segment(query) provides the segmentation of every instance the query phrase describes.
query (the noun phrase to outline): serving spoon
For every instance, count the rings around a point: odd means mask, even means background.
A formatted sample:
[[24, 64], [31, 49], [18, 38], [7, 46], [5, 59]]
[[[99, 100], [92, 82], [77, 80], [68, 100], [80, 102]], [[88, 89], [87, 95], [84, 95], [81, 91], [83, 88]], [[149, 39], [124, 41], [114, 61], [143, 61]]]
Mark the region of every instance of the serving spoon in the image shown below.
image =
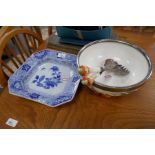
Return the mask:
[[113, 72], [117, 75], [123, 75], [121, 76], [129, 74], [130, 72], [126, 67], [122, 65], [117, 63], [117, 62], [112, 59], [106, 59], [104, 65], [104, 67], [100, 66], [102, 67], [97, 67], [91, 68], [87, 66], [80, 66], [78, 70], [79, 70], [79, 73], [83, 76], [85, 76], [90, 73], [99, 73], [101, 74], [105, 71]]

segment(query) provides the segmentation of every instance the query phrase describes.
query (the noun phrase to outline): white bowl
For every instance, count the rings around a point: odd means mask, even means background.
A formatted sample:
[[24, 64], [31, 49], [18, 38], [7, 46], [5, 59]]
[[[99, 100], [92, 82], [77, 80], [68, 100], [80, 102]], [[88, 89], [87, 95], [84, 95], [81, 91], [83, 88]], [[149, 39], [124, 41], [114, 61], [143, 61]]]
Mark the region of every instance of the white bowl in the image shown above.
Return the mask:
[[91, 67], [98, 67], [103, 66], [104, 63], [106, 59], [113, 59], [119, 63], [120, 64], [126, 67], [130, 72], [128, 75], [122, 76], [115, 75], [113, 72], [107, 74], [111, 74], [112, 78], [108, 79], [104, 78], [107, 73], [106, 71], [101, 74], [101, 76], [97, 77], [94, 82], [93, 85], [92, 89], [100, 93], [107, 94], [113, 96], [119, 96], [125, 94], [127, 94], [138, 89], [150, 76], [152, 72], [152, 65], [150, 60], [146, 53], [145, 54], [144, 50], [136, 46], [126, 42], [115, 40], [111, 40], [107, 39], [109, 40], [100, 40], [92, 42], [86, 45], [82, 48], [78, 54], [78, 66], [83, 65]]

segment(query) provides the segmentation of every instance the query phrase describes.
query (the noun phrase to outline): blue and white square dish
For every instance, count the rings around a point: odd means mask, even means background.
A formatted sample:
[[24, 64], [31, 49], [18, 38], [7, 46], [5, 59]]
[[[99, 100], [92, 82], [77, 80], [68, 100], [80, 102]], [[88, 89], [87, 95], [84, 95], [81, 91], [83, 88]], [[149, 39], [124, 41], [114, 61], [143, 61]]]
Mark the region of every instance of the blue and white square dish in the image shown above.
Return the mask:
[[46, 49], [41, 51], [40, 51], [31, 55], [21, 67], [9, 78], [8, 83], [9, 89], [9, 93], [18, 96], [38, 102], [49, 106], [54, 107], [61, 105], [70, 101], [73, 99], [79, 84], [80, 80], [80, 75], [78, 74], [77, 67], [77, 56], [72, 54], [65, 53], [53, 50]]

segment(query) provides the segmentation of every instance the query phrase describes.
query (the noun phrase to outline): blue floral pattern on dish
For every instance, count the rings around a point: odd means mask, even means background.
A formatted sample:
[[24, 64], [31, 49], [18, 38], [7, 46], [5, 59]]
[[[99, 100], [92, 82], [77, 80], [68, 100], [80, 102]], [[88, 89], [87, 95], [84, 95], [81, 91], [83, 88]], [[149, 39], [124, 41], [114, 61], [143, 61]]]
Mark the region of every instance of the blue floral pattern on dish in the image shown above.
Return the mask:
[[33, 99], [37, 99], [40, 95], [36, 93], [32, 93], [31, 95], [30, 93], [30, 97]]
[[50, 78], [46, 78], [45, 75], [39, 76], [40, 75], [36, 75], [35, 79], [31, 82], [36, 84], [36, 86], [41, 87], [45, 89], [49, 89], [55, 87], [57, 87], [59, 83], [62, 83], [61, 74], [61, 72], [60, 72], [58, 67], [57, 66], [53, 66], [52, 68], [51, 66], [51, 76]]
[[[77, 56], [75, 55], [62, 52], [53, 50], [46, 49], [36, 53], [32, 54], [20, 68], [10, 77], [8, 81], [9, 93], [18, 96], [38, 102], [47, 105], [51, 107], [55, 107], [66, 103], [72, 100], [73, 99], [79, 84], [80, 80], [80, 75], [78, 74], [77, 67]], [[51, 62], [52, 65], [50, 69], [45, 66], [41, 67], [42, 74], [36, 74], [33, 80], [29, 83], [35, 84], [38, 88], [38, 89], [34, 90], [29, 87], [27, 83], [36, 71], [39, 65], [41, 65], [45, 62], [47, 62], [47, 61]], [[67, 67], [71, 69], [72, 71], [71, 77], [67, 80], [67, 81], [62, 78], [62, 74], [59, 68], [59, 64], [63, 65], [63, 67]], [[44, 91], [50, 91], [54, 88], [60, 89], [63, 87], [58, 88], [58, 85], [64, 82], [65, 82], [65, 86], [61, 92], [57, 94], [50, 94], [42, 93], [40, 92], [39, 87], [45, 89]], [[49, 74], [44, 75], [44, 70], [46, 73], [46, 69], [50, 70]]]
[[36, 58], [41, 59], [47, 55], [47, 51], [45, 50], [44, 52], [40, 52], [34, 53], [34, 55]]
[[59, 71], [59, 68], [57, 66], [53, 66], [52, 68], [51, 66], [51, 70], [53, 70], [55, 72]]
[[22, 70], [25, 70], [26, 72], [32, 67], [27, 64], [25, 64], [22, 66]]
[[22, 86], [20, 81], [15, 81], [11, 86], [11, 88], [18, 90], [22, 90]]
[[72, 82], [75, 82], [79, 80], [79, 76], [74, 76]]
[[64, 96], [66, 95], [62, 96], [59, 96], [53, 103], [53, 105], [57, 105], [59, 103], [66, 102], [64, 101], [70, 100], [73, 98], [71, 97], [73, 96], [69, 95]]

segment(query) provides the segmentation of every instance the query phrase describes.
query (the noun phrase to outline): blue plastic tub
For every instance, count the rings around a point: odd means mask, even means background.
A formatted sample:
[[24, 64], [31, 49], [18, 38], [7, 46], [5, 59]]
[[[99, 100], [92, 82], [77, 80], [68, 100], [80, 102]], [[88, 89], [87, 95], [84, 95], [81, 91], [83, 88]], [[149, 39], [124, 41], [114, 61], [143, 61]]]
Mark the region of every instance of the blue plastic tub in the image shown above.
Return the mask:
[[61, 42], [71, 43], [72, 44], [83, 45], [87, 43], [95, 40], [106, 39], [110, 39], [112, 35], [112, 27], [108, 26], [101, 28], [101, 27], [95, 30], [87, 30], [73, 29], [71, 26], [71, 28], [63, 26], [57, 26], [56, 29]]

